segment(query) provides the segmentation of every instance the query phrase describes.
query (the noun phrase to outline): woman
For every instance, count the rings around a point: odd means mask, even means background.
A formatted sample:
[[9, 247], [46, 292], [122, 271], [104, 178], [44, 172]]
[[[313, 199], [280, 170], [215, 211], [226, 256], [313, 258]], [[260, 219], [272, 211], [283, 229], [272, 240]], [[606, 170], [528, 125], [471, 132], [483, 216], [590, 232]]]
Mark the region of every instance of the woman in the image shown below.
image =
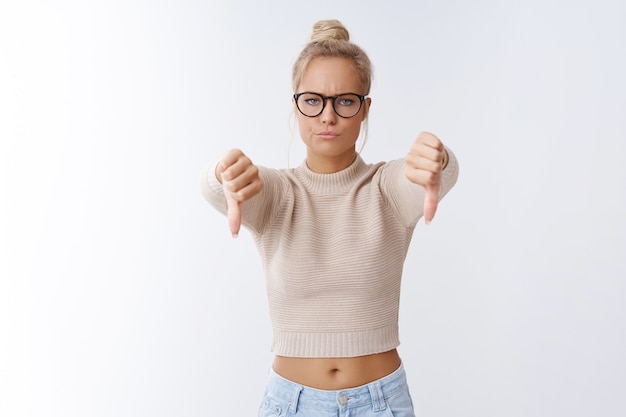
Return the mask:
[[399, 354], [398, 313], [402, 267], [415, 226], [423, 215], [427, 224], [433, 218], [438, 201], [454, 186], [458, 173], [458, 164], [454, 156], [435, 135], [424, 132], [419, 134], [404, 159], [367, 165], [356, 151], [356, 143], [371, 106], [370, 89], [372, 73], [369, 59], [362, 49], [350, 42], [348, 32], [340, 22], [331, 20], [315, 23], [310, 43], [304, 48], [293, 67], [294, 109], [301, 137], [307, 149], [305, 164], [293, 169], [277, 170], [254, 165], [243, 152], [234, 148], [208, 167], [202, 182], [204, 196], [215, 208], [228, 215], [231, 231], [235, 237], [242, 222], [254, 236], [264, 267], [273, 332], [272, 350], [275, 356], [259, 416], [294, 415], [305, 417], [335, 415], [366, 416], [413, 416], [413, 408]]

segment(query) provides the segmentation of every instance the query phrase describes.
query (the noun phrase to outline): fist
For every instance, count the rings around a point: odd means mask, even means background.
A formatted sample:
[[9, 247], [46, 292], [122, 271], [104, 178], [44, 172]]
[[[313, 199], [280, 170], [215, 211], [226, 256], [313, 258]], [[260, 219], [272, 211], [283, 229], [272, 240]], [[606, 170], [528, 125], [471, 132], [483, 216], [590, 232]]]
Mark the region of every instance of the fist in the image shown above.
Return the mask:
[[260, 192], [263, 187], [263, 182], [259, 176], [259, 170], [241, 150], [234, 149], [227, 152], [221, 159], [216, 168], [216, 177], [222, 183], [228, 206], [227, 216], [230, 230], [233, 237], [237, 237], [241, 226], [241, 204], [250, 199]]
[[443, 143], [433, 134], [426, 132], [420, 132], [405, 158], [405, 176], [412, 182], [423, 186], [425, 190], [424, 211], [425, 224], [429, 224], [433, 218], [437, 208], [441, 179], [441, 173], [443, 169], [446, 153]]

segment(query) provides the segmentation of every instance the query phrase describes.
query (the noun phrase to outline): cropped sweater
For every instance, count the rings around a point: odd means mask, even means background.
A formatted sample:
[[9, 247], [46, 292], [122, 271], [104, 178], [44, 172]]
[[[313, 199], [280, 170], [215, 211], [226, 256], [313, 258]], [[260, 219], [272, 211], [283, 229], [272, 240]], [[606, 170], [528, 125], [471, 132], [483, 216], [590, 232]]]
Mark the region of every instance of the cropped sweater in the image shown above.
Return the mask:
[[[359, 157], [345, 170], [329, 174], [321, 174], [310, 171], [305, 163], [296, 168], [281, 170], [259, 167], [259, 173], [264, 183], [264, 190], [242, 205], [242, 223], [252, 234], [264, 267], [270, 315], [273, 329], [272, 352], [281, 356], [320, 358], [361, 356], [388, 351], [399, 345], [398, 318], [401, 281], [403, 266], [415, 226], [423, 214], [424, 188], [409, 181], [404, 174], [405, 160], [367, 164]], [[222, 186], [216, 179], [214, 162], [208, 166], [202, 176], [202, 194], [211, 205], [225, 215], [227, 208]], [[454, 154], [448, 149], [449, 162], [442, 174], [440, 199], [453, 187], [458, 175], [458, 165]]]

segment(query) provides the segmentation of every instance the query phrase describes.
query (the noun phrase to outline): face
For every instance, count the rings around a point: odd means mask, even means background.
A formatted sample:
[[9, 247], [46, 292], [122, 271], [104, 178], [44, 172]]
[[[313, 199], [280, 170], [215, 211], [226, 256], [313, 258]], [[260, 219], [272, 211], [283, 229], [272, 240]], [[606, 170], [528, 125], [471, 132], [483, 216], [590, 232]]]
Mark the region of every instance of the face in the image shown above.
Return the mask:
[[[307, 117], [302, 114], [294, 107], [301, 137], [307, 148], [307, 164], [310, 169], [316, 172], [325, 173], [336, 172], [346, 168], [353, 162], [356, 155], [356, 149], [355, 145], [360, 131], [361, 123], [365, 120], [370, 101], [367, 97], [356, 116], [349, 118], [342, 118], [333, 110], [332, 100], [327, 100], [326, 105], [322, 113], [314, 117]], [[351, 61], [343, 58], [317, 58], [309, 62], [296, 93], [307, 92], [314, 92], [326, 97], [349, 93], [364, 95], [363, 87], [356, 71]]]

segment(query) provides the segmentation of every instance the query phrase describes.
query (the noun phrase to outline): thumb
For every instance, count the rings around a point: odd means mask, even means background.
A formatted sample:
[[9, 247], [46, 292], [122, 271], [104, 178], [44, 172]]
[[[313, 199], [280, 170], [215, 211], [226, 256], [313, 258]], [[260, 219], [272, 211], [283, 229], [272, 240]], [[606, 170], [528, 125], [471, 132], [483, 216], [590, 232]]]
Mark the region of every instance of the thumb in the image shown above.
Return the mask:
[[239, 232], [241, 224], [241, 203], [233, 199], [231, 194], [224, 185], [224, 193], [226, 197], [227, 203], [227, 217], [230, 230], [233, 237], [234, 238], [238, 237]]
[[427, 185], [425, 187], [424, 212], [425, 223], [429, 225], [434, 217], [437, 208], [438, 202], [438, 198], [440, 187], [440, 183], [438, 182], [433, 184]]

